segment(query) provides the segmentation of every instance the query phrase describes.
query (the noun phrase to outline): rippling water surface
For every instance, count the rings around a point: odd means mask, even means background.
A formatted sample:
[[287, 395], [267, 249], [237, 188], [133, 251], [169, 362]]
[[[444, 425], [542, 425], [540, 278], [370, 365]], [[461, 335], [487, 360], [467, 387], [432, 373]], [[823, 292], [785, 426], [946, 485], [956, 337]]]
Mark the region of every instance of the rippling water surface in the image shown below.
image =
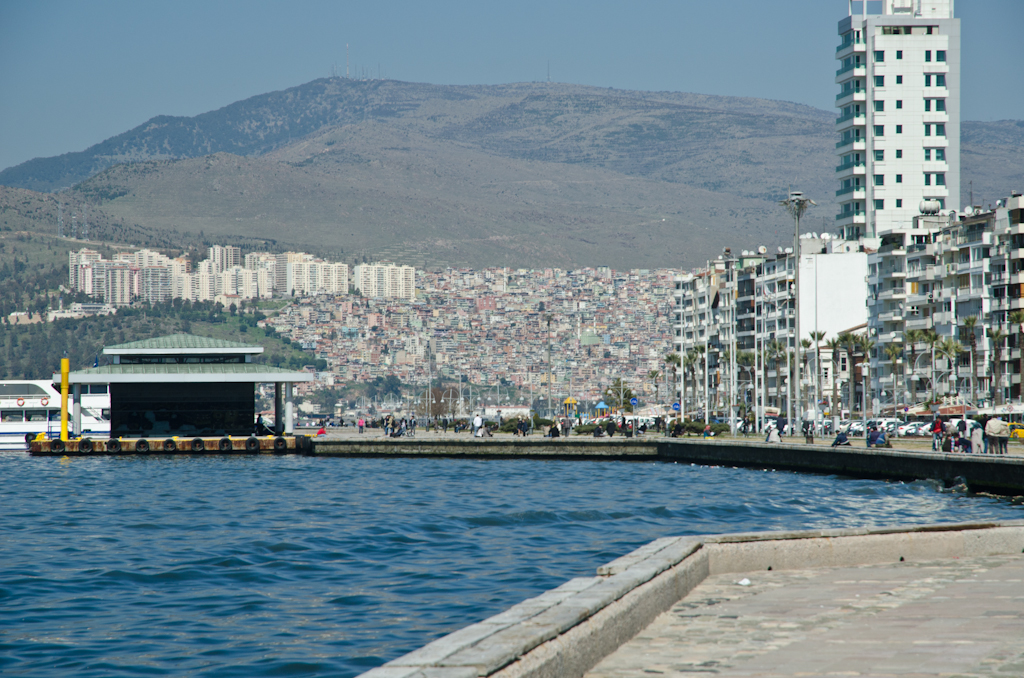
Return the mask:
[[316, 459], [292, 456], [32, 459], [19, 452], [0, 455], [0, 674], [35, 676], [352, 676], [576, 576], [592, 576], [594, 568], [658, 537], [683, 534], [1019, 518], [1022, 510], [1008, 500], [943, 492], [931, 483], [906, 484], [662, 463], [455, 460], [449, 459]]

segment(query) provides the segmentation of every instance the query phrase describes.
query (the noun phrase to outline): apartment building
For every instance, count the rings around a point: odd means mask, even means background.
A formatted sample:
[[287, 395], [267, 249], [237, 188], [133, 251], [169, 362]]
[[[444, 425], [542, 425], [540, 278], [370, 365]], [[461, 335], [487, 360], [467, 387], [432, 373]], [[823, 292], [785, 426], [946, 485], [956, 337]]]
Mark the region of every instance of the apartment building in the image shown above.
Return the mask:
[[207, 255], [207, 260], [212, 263], [214, 273], [220, 273], [228, 270], [234, 267], [241, 267], [243, 262], [240, 248], [232, 246], [219, 246], [215, 245], [208, 248]]
[[[835, 54], [840, 64], [835, 81], [840, 90], [836, 97], [839, 164], [836, 168], [840, 209], [835, 223], [846, 239], [880, 235], [896, 228], [909, 227], [922, 200], [938, 200], [941, 209], [959, 206], [960, 166], [960, 24], [953, 14], [953, 0], [883, 0], [879, 3], [849, 3], [849, 16], [839, 22], [840, 43]], [[868, 14], [880, 4], [881, 14]]]
[[375, 298], [395, 298], [414, 299], [416, 278], [414, 268], [410, 266], [398, 266], [392, 263], [378, 263], [355, 265], [353, 282], [355, 288], [361, 292], [363, 296]]
[[[1024, 270], [1024, 229], [1021, 225], [1022, 198], [1015, 194], [991, 208], [967, 207], [962, 214], [941, 210], [937, 201], [925, 201], [911, 229], [898, 229], [883, 236], [879, 250], [869, 256], [869, 336], [876, 341], [871, 354], [871, 398], [911, 406], [930, 397], [960, 397], [971, 406], [984, 408], [1011, 398], [1020, 398], [1020, 376], [1013, 356], [1019, 357], [1017, 343], [1019, 329], [1008, 322], [1009, 312], [1024, 309], [1020, 272]], [[933, 357], [933, 343], [911, 333], [916, 330], [933, 331], [938, 341], [955, 340], [963, 350], [954, 360], [944, 356], [940, 346]], [[998, 348], [991, 335], [997, 329]], [[970, 349], [972, 336], [975, 347], [973, 358]]]

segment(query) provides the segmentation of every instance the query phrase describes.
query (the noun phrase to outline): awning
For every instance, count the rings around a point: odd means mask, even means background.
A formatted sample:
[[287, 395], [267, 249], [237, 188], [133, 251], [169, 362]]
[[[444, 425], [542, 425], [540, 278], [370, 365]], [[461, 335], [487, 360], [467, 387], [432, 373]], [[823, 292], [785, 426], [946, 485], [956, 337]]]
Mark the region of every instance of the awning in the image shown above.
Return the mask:
[[[314, 373], [290, 370], [254, 363], [214, 363], [210, 364], [124, 364], [108, 365], [70, 372], [69, 384], [208, 383], [264, 383], [309, 382], [314, 381]], [[60, 383], [61, 377], [59, 372], [53, 374], [54, 383]]]

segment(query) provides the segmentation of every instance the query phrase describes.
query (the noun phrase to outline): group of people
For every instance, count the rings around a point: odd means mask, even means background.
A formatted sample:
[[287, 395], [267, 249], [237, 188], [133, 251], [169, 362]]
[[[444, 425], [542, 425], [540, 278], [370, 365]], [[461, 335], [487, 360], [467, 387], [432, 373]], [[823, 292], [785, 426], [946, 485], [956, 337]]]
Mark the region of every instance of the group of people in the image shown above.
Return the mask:
[[[979, 422], [970, 422], [963, 417], [957, 420], [940, 416], [935, 417], [929, 429], [932, 436], [932, 451], [992, 454], [1007, 454], [1007, 446], [1010, 433], [1008, 424], [999, 417], [985, 417]], [[890, 446], [884, 428], [871, 426], [865, 439], [868, 447]], [[851, 444], [846, 433], [841, 431], [837, 435], [832, 447]]]
[[933, 451], [991, 454], [1007, 455], [1008, 440], [1010, 435], [1009, 425], [998, 416], [985, 418], [971, 426], [962, 418], [956, 421], [944, 419], [937, 415], [931, 426]]

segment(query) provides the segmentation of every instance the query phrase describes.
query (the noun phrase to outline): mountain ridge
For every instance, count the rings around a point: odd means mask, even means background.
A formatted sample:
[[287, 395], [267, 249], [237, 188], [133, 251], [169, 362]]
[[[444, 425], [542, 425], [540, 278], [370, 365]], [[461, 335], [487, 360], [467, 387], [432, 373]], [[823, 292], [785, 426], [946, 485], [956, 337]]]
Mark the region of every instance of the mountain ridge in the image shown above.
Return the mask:
[[[161, 116], [95, 146], [72, 163], [63, 156], [0, 171], [0, 184], [18, 177], [40, 187], [52, 187], [81, 173], [88, 175], [61, 193], [89, 203], [116, 225], [134, 225], [160, 239], [242, 238], [253, 242], [276, 240], [346, 252], [345, 257], [407, 259], [420, 265], [612, 265], [618, 267], [694, 266], [717, 255], [721, 248], [784, 244], [791, 237], [789, 221], [776, 203], [792, 186], [817, 199], [820, 205], [805, 223], [811, 231], [831, 231], [835, 206], [834, 113], [788, 102], [671, 92], [637, 92], [553, 83], [457, 86], [330, 78], [247, 99], [192, 118]], [[1007, 195], [1024, 184], [1019, 154], [1024, 148], [1024, 122], [963, 123], [963, 199], [972, 180], [979, 203]]]

